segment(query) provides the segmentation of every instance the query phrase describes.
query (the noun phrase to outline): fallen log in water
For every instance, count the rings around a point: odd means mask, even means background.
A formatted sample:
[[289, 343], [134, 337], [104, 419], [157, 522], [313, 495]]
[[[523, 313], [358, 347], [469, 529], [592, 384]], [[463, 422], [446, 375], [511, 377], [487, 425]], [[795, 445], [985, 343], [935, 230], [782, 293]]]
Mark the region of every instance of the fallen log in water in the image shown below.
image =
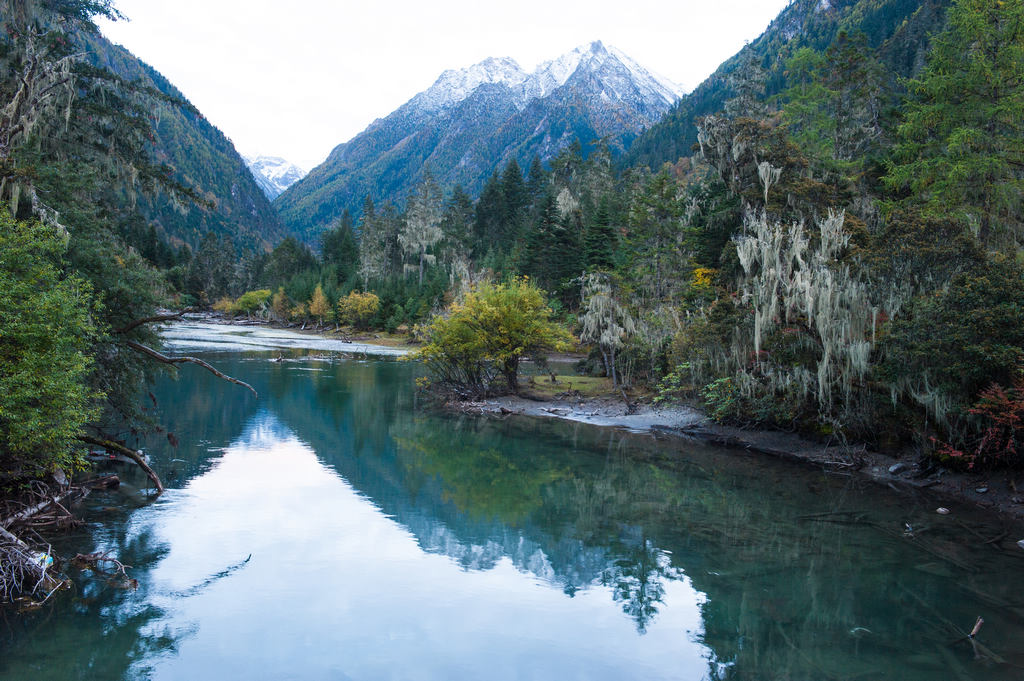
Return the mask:
[[7, 517], [0, 520], [0, 526], [8, 528], [12, 527], [38, 514], [52, 506], [59, 506], [63, 509], [63, 504], [70, 499], [79, 496], [84, 496], [88, 491], [75, 487], [71, 487], [54, 496], [45, 498], [33, 505], [27, 507]]
[[87, 436], [80, 436], [79, 439], [84, 442], [98, 446], [103, 447], [109, 451], [115, 452], [123, 455], [131, 459], [141, 467], [156, 487], [157, 491], [157, 496], [161, 495], [165, 490], [158, 476], [139, 453], [113, 441], [94, 438]]

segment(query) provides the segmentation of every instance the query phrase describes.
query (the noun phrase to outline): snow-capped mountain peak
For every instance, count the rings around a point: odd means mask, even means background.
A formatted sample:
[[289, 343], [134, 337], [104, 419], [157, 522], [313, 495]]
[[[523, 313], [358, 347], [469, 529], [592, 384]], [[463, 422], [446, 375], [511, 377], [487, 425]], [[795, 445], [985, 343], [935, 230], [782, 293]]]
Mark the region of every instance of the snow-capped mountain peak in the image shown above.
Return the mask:
[[490, 57], [474, 65], [464, 69], [444, 71], [430, 88], [416, 96], [410, 103], [418, 109], [437, 110], [453, 105], [464, 100], [483, 84], [499, 83], [514, 87], [527, 80], [527, 75], [515, 60], [507, 57], [499, 58]]
[[[626, 79], [646, 95], [662, 99], [666, 105], [671, 105], [685, 92], [683, 88], [666, 78], [656, 75], [643, 67], [623, 52], [611, 46], [606, 46], [601, 40], [580, 46], [556, 59], [542, 63], [530, 77], [531, 83], [527, 86], [528, 94], [539, 97], [545, 96], [555, 89], [564, 85], [571, 77], [582, 69], [612, 81]], [[611, 89], [621, 94], [623, 89], [610, 82]]]
[[255, 157], [243, 155], [243, 159], [253, 175], [257, 183], [268, 199], [272, 200], [282, 193], [290, 186], [304, 177], [308, 172], [280, 157], [266, 156], [260, 155]]
[[636, 82], [647, 81], [653, 90], [658, 91], [668, 103], [672, 104], [686, 93], [687, 89], [667, 78], [649, 70], [640, 65], [627, 55], [614, 47], [609, 46], [608, 51], [612, 55], [628, 69]]
[[573, 75], [583, 70], [593, 74], [599, 74], [609, 82], [609, 90], [619, 95], [626, 91], [623, 81], [627, 80], [646, 98], [661, 99], [666, 106], [670, 106], [684, 93], [684, 89], [668, 79], [654, 74], [620, 51], [598, 40], [578, 47], [552, 60], [541, 63], [533, 73], [527, 74], [514, 59], [507, 57], [486, 59], [468, 68], [444, 71], [431, 87], [415, 96], [408, 104], [413, 110], [430, 113], [446, 109], [465, 100], [483, 84], [503, 84], [511, 90], [519, 106], [523, 106], [530, 101], [548, 96], [555, 90], [565, 85]]

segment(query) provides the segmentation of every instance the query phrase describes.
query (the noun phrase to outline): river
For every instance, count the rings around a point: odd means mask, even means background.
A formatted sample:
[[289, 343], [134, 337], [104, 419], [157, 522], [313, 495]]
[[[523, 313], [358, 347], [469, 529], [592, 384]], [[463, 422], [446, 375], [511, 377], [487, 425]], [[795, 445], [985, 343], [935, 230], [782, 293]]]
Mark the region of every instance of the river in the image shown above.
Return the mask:
[[[1024, 679], [1024, 553], [1010, 542], [984, 543], [1006, 530], [993, 520], [961, 510], [938, 516], [934, 499], [896, 494], [870, 483], [740, 452], [584, 424], [525, 417], [480, 417], [440, 413], [417, 401], [414, 363], [372, 356], [373, 348], [336, 347], [250, 330], [208, 325], [177, 328], [170, 336], [172, 352], [190, 351], [255, 387], [259, 397], [190, 365], [152, 391], [162, 431], [141, 442], [169, 490], [154, 503], [146, 500], [146, 479], [137, 470], [117, 469], [126, 483], [118, 492], [93, 492], [81, 508], [86, 523], [54, 544], [58, 553], [106, 551], [126, 564], [138, 587], [85, 570], [68, 570], [76, 587], [37, 613], [0, 615], [0, 678], [26, 680], [213, 679], [578, 680], [823, 679]], [[952, 643], [983, 616], [979, 655], [968, 642]]]

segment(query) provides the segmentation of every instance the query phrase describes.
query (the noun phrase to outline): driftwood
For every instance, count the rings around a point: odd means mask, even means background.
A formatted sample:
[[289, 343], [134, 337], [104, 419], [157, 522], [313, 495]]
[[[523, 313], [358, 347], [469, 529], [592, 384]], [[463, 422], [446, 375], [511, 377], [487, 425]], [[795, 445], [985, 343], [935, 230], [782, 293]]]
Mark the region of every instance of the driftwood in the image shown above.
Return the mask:
[[116, 475], [103, 475], [83, 482], [81, 485], [88, 489], [115, 489], [120, 486], [120, 478]]
[[54, 505], [60, 506], [69, 498], [82, 494], [82, 490], [77, 488], [70, 488], [55, 496], [46, 498], [38, 503], [28, 507], [1, 520], [0, 525], [7, 527], [11, 527], [29, 518]]
[[128, 457], [134, 461], [145, 471], [147, 475], [157, 488], [157, 497], [165, 491], [165, 490], [159, 478], [155, 472], [136, 451], [115, 442], [108, 440], [94, 438], [82, 435], [78, 439], [87, 443], [102, 447], [110, 451], [113, 451]]
[[163, 354], [151, 348], [135, 341], [127, 340], [126, 344], [133, 349], [138, 351], [162, 363], [173, 365], [184, 363], [191, 363], [196, 364], [206, 369], [218, 377], [227, 381], [246, 388], [258, 397], [258, 392], [250, 385], [242, 381], [223, 373], [208, 363], [197, 358], [187, 356], [181, 357], [171, 357]]

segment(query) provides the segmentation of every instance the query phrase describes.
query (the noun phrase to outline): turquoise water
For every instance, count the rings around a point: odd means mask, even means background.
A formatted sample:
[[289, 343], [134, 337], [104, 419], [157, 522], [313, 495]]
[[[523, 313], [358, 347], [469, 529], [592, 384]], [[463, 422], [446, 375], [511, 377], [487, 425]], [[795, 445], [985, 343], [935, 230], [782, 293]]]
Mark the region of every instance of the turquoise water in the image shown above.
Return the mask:
[[[412, 363], [349, 359], [292, 348], [276, 363], [277, 352], [214, 352], [203, 356], [258, 389], [259, 398], [190, 366], [155, 389], [159, 413], [178, 445], [159, 433], [144, 444], [169, 490], [154, 503], [145, 502], [145, 477], [121, 468], [124, 490], [91, 494], [83, 509], [86, 523], [55, 546], [62, 553], [108, 551], [129, 566], [138, 588], [86, 571], [68, 570], [77, 585], [51, 607], [27, 616], [0, 614], [0, 679], [1021, 679], [1024, 662], [1024, 552], [1012, 545], [1020, 528], [1001, 528], [958, 508], [949, 516], [935, 515], [936, 500], [895, 495], [886, 489], [738, 452], [553, 420], [470, 417], [438, 413], [417, 403]], [[980, 657], [965, 643], [951, 644], [982, 615]], [[983, 543], [1011, 529], [1002, 545]]]

